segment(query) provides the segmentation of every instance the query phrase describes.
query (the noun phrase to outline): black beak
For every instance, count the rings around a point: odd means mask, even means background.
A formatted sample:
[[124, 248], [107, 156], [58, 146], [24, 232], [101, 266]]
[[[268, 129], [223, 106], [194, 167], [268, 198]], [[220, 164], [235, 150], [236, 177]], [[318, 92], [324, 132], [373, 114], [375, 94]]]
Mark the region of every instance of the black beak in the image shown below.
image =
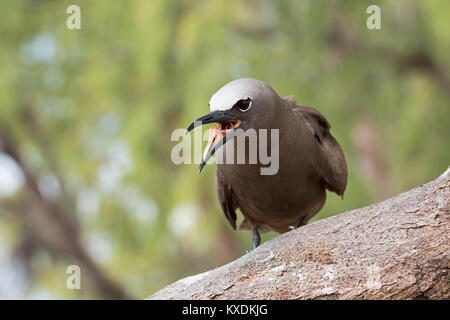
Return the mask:
[[[186, 134], [187, 134], [196, 127], [204, 124], [221, 122], [235, 119], [236, 118], [228, 114], [224, 111], [215, 111], [199, 118], [190, 124], [186, 130]], [[199, 175], [206, 164], [210, 158], [214, 155], [217, 150], [227, 142], [233, 139], [236, 135], [236, 130], [232, 129], [224, 138], [208, 150], [207, 154], [201, 163], [198, 170], [197, 175]]]
[[231, 120], [234, 118], [233, 117], [229, 115], [224, 111], [215, 111], [199, 118], [190, 124], [186, 130], [186, 134], [187, 134], [196, 127], [202, 125], [210, 123], [222, 122], [223, 121]]

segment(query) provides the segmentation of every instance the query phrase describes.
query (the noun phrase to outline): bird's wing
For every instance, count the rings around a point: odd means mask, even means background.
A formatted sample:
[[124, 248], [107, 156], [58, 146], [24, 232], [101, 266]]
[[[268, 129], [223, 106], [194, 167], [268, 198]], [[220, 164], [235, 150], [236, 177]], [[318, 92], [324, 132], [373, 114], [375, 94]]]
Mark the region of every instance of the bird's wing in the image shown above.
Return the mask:
[[232, 190], [230, 185], [225, 183], [222, 175], [220, 171], [216, 169], [216, 185], [218, 196], [219, 202], [224, 213], [228, 221], [234, 230], [236, 230], [236, 213], [235, 211], [238, 206], [237, 203], [237, 199]]
[[319, 173], [324, 181], [327, 189], [336, 193], [342, 197], [347, 184], [347, 178], [348, 174], [346, 161], [342, 150], [339, 144], [331, 134], [329, 130], [331, 126], [326, 119], [320, 112], [313, 108], [304, 106], [298, 106], [292, 99], [288, 98], [288, 101], [292, 104], [292, 109], [304, 122], [317, 141], [322, 153], [324, 156], [318, 162]]

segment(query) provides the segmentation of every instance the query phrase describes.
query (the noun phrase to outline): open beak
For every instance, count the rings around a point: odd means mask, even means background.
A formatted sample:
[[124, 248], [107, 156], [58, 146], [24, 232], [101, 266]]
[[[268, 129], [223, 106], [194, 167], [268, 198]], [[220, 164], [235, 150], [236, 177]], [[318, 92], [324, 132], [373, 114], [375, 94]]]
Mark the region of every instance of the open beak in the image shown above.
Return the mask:
[[240, 120], [236, 119], [228, 114], [224, 111], [214, 111], [209, 114], [199, 118], [190, 124], [187, 129], [186, 134], [187, 134], [196, 127], [202, 125], [210, 123], [217, 123], [216, 125], [210, 128], [209, 135], [209, 140], [204, 153], [203, 159], [199, 167], [197, 174], [198, 176], [200, 174], [203, 168], [216, 151], [227, 142], [232, 140], [236, 135], [235, 129], [240, 126]]

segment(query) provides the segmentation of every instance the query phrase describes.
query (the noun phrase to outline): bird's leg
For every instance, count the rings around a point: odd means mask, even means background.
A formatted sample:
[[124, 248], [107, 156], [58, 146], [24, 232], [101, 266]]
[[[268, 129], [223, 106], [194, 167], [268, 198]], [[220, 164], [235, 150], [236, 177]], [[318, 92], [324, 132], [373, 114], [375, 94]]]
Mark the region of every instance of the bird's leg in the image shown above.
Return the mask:
[[297, 226], [291, 225], [288, 227], [290, 230], [294, 230], [302, 226], [306, 225], [306, 220], [304, 219], [302, 219]]
[[261, 238], [257, 228], [258, 227], [252, 226], [252, 235], [253, 247], [254, 249], [259, 246], [261, 242]]
[[304, 217], [300, 222], [298, 226], [296, 227], [298, 228], [303, 226], [307, 224], [307, 221]]

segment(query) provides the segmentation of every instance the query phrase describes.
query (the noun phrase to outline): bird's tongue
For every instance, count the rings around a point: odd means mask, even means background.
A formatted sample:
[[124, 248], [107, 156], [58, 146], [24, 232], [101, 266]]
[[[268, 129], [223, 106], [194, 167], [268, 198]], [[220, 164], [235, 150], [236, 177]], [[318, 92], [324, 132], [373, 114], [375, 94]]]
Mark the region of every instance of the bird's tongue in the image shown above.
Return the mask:
[[228, 131], [232, 130], [231, 129], [225, 130], [220, 129], [220, 125], [216, 125], [216, 126], [211, 127], [209, 131], [209, 138], [208, 143], [204, 151], [203, 155], [203, 159], [205, 159], [207, 154], [209, 151], [211, 149], [225, 137]]

